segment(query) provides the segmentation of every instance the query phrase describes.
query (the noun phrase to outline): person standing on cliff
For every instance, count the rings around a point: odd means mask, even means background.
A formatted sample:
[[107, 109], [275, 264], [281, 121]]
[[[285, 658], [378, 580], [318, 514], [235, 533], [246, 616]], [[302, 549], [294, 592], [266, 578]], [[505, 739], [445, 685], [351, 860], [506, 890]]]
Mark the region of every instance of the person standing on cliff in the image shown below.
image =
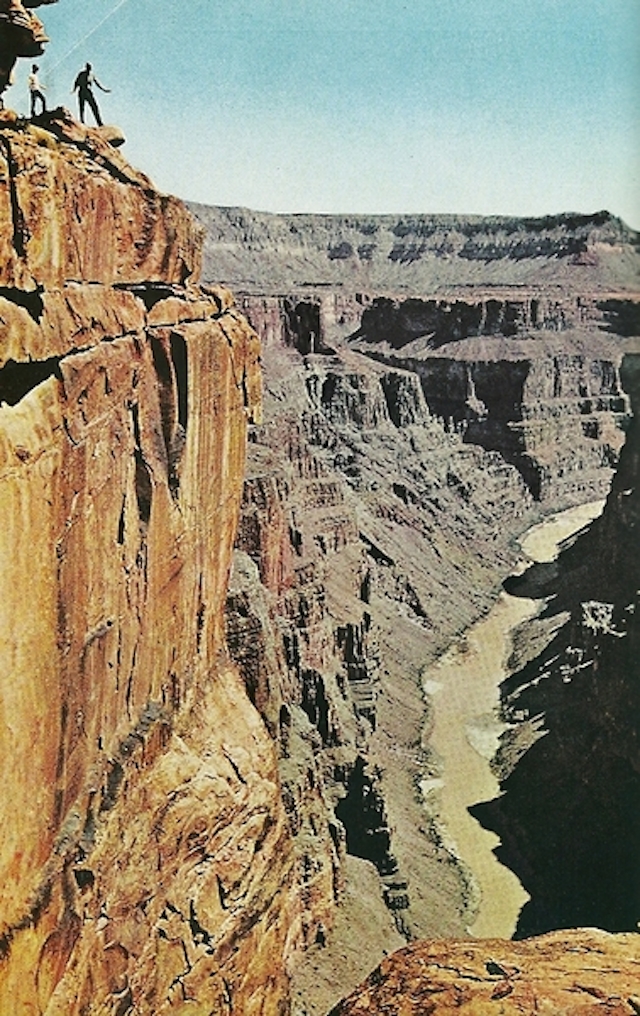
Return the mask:
[[98, 126], [103, 126], [97, 102], [93, 93], [93, 85], [99, 88], [104, 92], [110, 92], [110, 90], [99, 83], [93, 72], [91, 63], [87, 63], [84, 69], [79, 72], [74, 83], [73, 91], [78, 91], [79, 112], [81, 122], [84, 123], [84, 116], [85, 104], [88, 104], [93, 113], [95, 119]]
[[41, 112], [41, 116], [46, 110], [46, 104], [45, 97], [43, 93], [45, 89], [40, 83], [38, 77], [39, 65], [33, 64], [31, 73], [28, 78], [28, 86], [30, 94], [31, 108], [30, 114], [32, 119], [36, 116], [35, 108], [36, 106], [36, 100], [40, 100], [42, 105]]

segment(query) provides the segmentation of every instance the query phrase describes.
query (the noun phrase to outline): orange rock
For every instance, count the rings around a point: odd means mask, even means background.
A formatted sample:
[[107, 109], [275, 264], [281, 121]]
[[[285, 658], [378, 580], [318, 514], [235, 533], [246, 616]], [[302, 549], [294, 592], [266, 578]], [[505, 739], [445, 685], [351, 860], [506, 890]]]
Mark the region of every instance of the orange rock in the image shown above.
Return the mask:
[[630, 1016], [639, 1011], [637, 993], [640, 982], [640, 956], [637, 936], [632, 934], [614, 935], [592, 929], [560, 931], [522, 942], [496, 940], [432, 941], [413, 944], [387, 958], [353, 994], [334, 1008], [330, 1016], [357, 1016], [361, 1014], [395, 1016], [442, 1016], [453, 1012], [472, 1016], [529, 1016], [532, 1012], [545, 1016]]
[[[51, 121], [49, 131], [5, 130], [0, 136], [0, 286], [32, 291], [38, 287], [57, 290], [70, 281], [109, 285], [154, 282], [183, 283], [190, 277], [198, 278], [200, 267], [200, 230], [179, 200], [156, 192], [150, 180], [130, 169], [122, 156], [96, 131], [63, 119]], [[64, 143], [51, 145], [56, 129]], [[51, 142], [42, 144], [43, 135], [47, 134]]]
[[0, 848], [0, 1013], [38, 1014], [142, 1013], [236, 1011], [256, 1016], [280, 1012], [288, 991], [285, 961], [296, 939], [291, 852], [273, 745], [225, 651], [223, 614], [244, 474], [247, 423], [260, 415], [259, 341], [223, 290], [206, 294], [180, 286], [183, 276], [198, 269], [200, 236], [182, 205], [143, 186], [134, 171], [114, 173], [118, 152], [106, 163], [99, 140], [82, 131], [69, 143], [8, 128], [0, 133], [5, 172], [0, 187], [0, 248], [4, 253], [0, 310], [0, 545], [3, 684], [0, 690], [0, 762], [7, 777], [0, 799], [0, 822], [5, 831]]

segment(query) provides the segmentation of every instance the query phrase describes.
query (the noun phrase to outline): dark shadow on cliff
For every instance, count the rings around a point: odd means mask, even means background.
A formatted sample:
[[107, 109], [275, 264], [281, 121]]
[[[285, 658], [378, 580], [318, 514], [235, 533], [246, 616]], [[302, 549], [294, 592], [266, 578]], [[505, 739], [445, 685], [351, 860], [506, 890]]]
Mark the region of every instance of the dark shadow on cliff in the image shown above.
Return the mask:
[[[501, 770], [501, 797], [469, 809], [485, 828], [495, 831], [502, 839], [495, 855], [515, 872], [532, 899], [521, 911], [515, 937], [520, 938], [572, 926], [595, 926], [611, 931], [637, 931], [640, 918], [640, 518], [640, 428], [637, 413], [640, 388], [640, 357], [625, 359], [626, 388], [632, 395], [635, 413], [604, 515], [551, 565], [538, 565], [506, 583], [510, 594], [549, 597], [542, 623], [569, 617], [542, 652], [503, 683], [501, 692], [504, 717], [512, 724], [496, 760]], [[543, 734], [522, 755], [517, 745], [528, 720], [541, 720]]]

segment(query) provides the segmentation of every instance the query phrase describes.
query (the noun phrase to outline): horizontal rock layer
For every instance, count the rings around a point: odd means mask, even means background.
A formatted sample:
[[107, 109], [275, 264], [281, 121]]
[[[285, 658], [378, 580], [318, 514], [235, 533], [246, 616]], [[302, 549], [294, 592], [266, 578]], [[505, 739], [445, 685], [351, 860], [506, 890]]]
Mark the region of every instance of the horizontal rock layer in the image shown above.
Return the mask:
[[242, 208], [223, 208], [191, 204], [191, 209], [207, 231], [205, 246], [205, 276], [219, 279], [241, 292], [272, 295], [301, 292], [301, 288], [349, 293], [434, 295], [474, 287], [540, 287], [552, 294], [608, 292], [613, 288], [638, 293], [639, 258], [636, 232], [605, 211], [590, 215], [563, 214], [538, 218], [525, 218], [442, 215], [356, 215], [270, 214]]

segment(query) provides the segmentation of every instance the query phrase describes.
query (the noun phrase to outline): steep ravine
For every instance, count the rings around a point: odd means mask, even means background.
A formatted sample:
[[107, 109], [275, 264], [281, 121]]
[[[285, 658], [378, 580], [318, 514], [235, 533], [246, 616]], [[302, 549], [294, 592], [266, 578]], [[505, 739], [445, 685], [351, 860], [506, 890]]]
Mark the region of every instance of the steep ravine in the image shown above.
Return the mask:
[[[532, 897], [518, 921], [519, 937], [557, 928], [588, 924], [614, 931], [637, 931], [640, 912], [637, 851], [640, 817], [640, 763], [637, 722], [639, 713], [638, 636], [638, 416], [634, 415], [603, 516], [561, 555], [556, 567], [536, 566], [508, 586], [514, 594], [528, 595], [531, 590], [550, 598], [536, 638], [523, 632], [511, 675], [502, 688], [504, 716], [515, 725], [497, 758], [502, 796], [473, 810], [481, 822], [499, 833], [503, 843], [498, 856], [516, 872]], [[625, 359], [621, 375], [638, 414], [640, 363], [636, 356]], [[532, 716], [543, 716], [544, 737], [529, 747], [525, 727]]]
[[[419, 377], [410, 370], [381, 365], [322, 334], [326, 352], [313, 352], [305, 340], [299, 352], [290, 317], [273, 318], [263, 357], [265, 376], [265, 425], [252, 433], [239, 546], [254, 564], [239, 558], [229, 608], [230, 642], [251, 692], [280, 744], [281, 772], [308, 903], [306, 936], [311, 951], [293, 967], [296, 1013], [322, 1013], [395, 942], [380, 904], [385, 899], [401, 931], [418, 937], [461, 934], [474, 920], [476, 900], [464, 874], [424, 812], [417, 785], [432, 769], [430, 743], [424, 736], [420, 675], [424, 666], [489, 607], [518, 556], [513, 539], [537, 518], [535, 503], [517, 469], [471, 443], [429, 411]], [[366, 882], [345, 855], [374, 865]], [[251, 634], [252, 653], [246, 655], [239, 625]], [[611, 473], [604, 468], [594, 488], [601, 493]], [[358, 927], [358, 956], [348, 947]], [[362, 890], [370, 895], [364, 923]], [[332, 903], [327, 907], [326, 887], [331, 885]], [[580, 493], [592, 494], [590, 479]], [[341, 915], [333, 928], [335, 903]]]
[[[636, 307], [633, 291], [604, 305], [599, 259], [568, 259], [553, 281], [536, 276], [537, 267], [512, 257], [506, 244], [491, 265], [502, 288], [459, 291], [456, 296], [380, 296], [370, 289], [348, 292], [357, 282], [345, 267], [340, 285], [322, 268], [315, 221], [302, 239], [294, 238], [295, 262], [284, 233], [265, 235], [260, 217], [225, 212], [231, 232], [220, 231], [213, 245], [241, 293], [242, 306], [264, 341], [265, 426], [252, 433], [239, 548], [253, 563], [239, 557], [229, 612], [230, 639], [251, 693], [278, 740], [290, 822], [309, 905], [305, 932], [310, 952], [294, 965], [295, 1013], [321, 1014], [383, 949], [392, 947], [385, 916], [379, 902], [385, 901], [403, 935], [460, 935], [475, 920], [476, 893], [430, 817], [424, 814], [418, 786], [435, 769], [419, 684], [421, 670], [491, 606], [518, 555], [514, 539], [544, 513], [606, 496], [631, 410], [619, 367], [634, 328], [622, 328], [623, 306]], [[249, 265], [294, 270], [311, 285], [297, 285], [284, 294], [243, 274]], [[433, 252], [425, 255], [423, 281], [436, 285]], [[251, 632], [252, 650], [247, 656], [241, 631]], [[363, 885], [368, 886], [367, 918], [361, 909]], [[358, 927], [359, 956], [349, 948]], [[355, 863], [372, 865], [368, 879]], [[531, 285], [514, 286], [515, 273]], [[405, 289], [417, 281], [405, 273]]]
[[[547, 607], [535, 621], [527, 621], [516, 634], [515, 647], [501, 691], [503, 718], [508, 725], [494, 763], [502, 794], [493, 801], [470, 809], [486, 828], [496, 831], [503, 842], [497, 856], [516, 873], [531, 897], [521, 913], [516, 935], [520, 938], [560, 929], [525, 941], [420, 942], [384, 960], [360, 987], [332, 1010], [331, 1016], [403, 1012], [408, 1016], [491, 1013], [498, 1010], [508, 1016], [524, 1016], [534, 1011], [575, 1016], [594, 1016], [605, 1011], [615, 1016], [632, 1016], [640, 1011], [637, 928], [640, 911], [637, 853], [640, 788], [637, 717], [640, 713], [638, 694], [638, 479], [640, 472], [638, 417], [634, 415], [604, 512], [591, 526], [568, 542], [556, 562], [548, 558], [507, 582], [511, 595], [546, 598]], [[637, 412], [640, 390], [640, 359], [636, 356], [624, 360], [620, 376]]]
[[[38, 1016], [216, 1015], [269, 1016], [323, 1012], [405, 937], [463, 935], [474, 908], [464, 873], [425, 814], [417, 787], [431, 762], [420, 676], [422, 669], [492, 606], [518, 555], [514, 538], [560, 502], [575, 503], [608, 486], [627, 420], [626, 382], [618, 370], [623, 344], [634, 332], [635, 235], [608, 214], [533, 221], [395, 220], [374, 224], [394, 245], [379, 256], [337, 241], [314, 262], [341, 277], [369, 260], [408, 293], [406, 267], [446, 267], [436, 289], [464, 263], [483, 285], [518, 286], [533, 255], [546, 285], [554, 271], [598, 292], [583, 314], [586, 337], [574, 326], [558, 337], [550, 322], [578, 307], [576, 293], [533, 321], [530, 294], [515, 337], [507, 298], [476, 335], [443, 335], [428, 352], [459, 363], [452, 351], [496, 338], [501, 348], [464, 356], [468, 415], [440, 412], [414, 349], [402, 345], [402, 362], [391, 362], [382, 343], [362, 331], [363, 311], [384, 293], [309, 293], [240, 291], [252, 328], [229, 292], [210, 276], [199, 286], [203, 236], [179, 200], [158, 193], [98, 129], [85, 128], [60, 109], [32, 123], [0, 113], [0, 444], [2, 683], [0, 690], [1, 819], [0, 1011]], [[493, 406], [482, 385], [497, 361], [540, 381]], [[222, 215], [235, 234], [224, 269], [248, 254], [269, 278], [249, 215], [241, 244], [229, 215]], [[584, 618], [622, 644], [618, 614], [589, 606]], [[540, 922], [550, 890], [533, 885], [530, 923]], [[487, 299], [476, 295], [456, 310], [472, 318]], [[628, 475], [617, 489], [622, 513], [631, 505]], [[501, 762], [503, 778], [522, 745], [517, 738]], [[315, 243], [295, 238], [301, 268]], [[521, 466], [526, 455], [541, 479], [537, 489]], [[558, 433], [565, 443], [560, 457], [546, 456]], [[518, 435], [510, 459], [504, 435]], [[615, 770], [627, 773], [630, 747]], [[559, 358], [568, 341], [574, 361]]]

